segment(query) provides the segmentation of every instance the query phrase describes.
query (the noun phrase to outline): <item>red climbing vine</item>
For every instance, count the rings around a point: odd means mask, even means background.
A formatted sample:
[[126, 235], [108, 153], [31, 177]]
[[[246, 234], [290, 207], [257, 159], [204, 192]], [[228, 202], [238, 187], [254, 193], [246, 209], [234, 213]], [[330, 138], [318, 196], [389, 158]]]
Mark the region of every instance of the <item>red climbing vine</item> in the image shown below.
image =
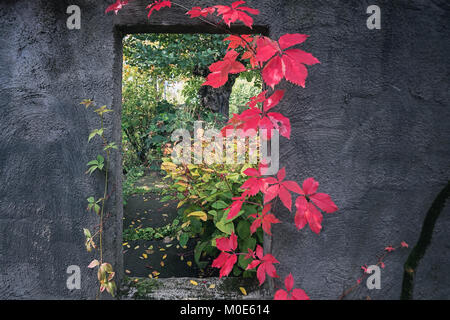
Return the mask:
[[[246, 1], [234, 1], [231, 6], [219, 5], [203, 8], [199, 7], [187, 8], [180, 4], [167, 0], [156, 0], [147, 6], [149, 17], [157, 11], [175, 6], [185, 9], [189, 18], [197, 18], [222, 30], [226, 30], [231, 35], [225, 40], [230, 42], [225, 57], [209, 67], [210, 72], [204, 84], [217, 88], [223, 86], [227, 81], [230, 74], [236, 74], [246, 71], [246, 67], [236, 59], [241, 55], [234, 49], [243, 48], [242, 60], [249, 60], [251, 67], [259, 71], [265, 84], [273, 91], [265, 90], [248, 102], [248, 108], [240, 114], [234, 114], [222, 131], [223, 134], [227, 129], [241, 129], [244, 136], [261, 129], [268, 130], [267, 139], [271, 139], [271, 130], [278, 130], [281, 136], [290, 139], [291, 128], [290, 119], [280, 113], [269, 111], [280, 103], [285, 94], [285, 90], [274, 90], [276, 86], [284, 79], [295, 85], [304, 87], [308, 72], [306, 66], [317, 64], [319, 60], [309, 53], [294, 47], [306, 41], [309, 36], [302, 34], [284, 34], [276, 41], [266, 36], [232, 34], [230, 24], [239, 22], [251, 29], [254, 21], [252, 16], [260, 14], [259, 10], [245, 6]], [[233, 198], [233, 202], [225, 209], [228, 219], [235, 217], [249, 197], [260, 193], [264, 194], [264, 204], [261, 208], [261, 212], [252, 215], [253, 221], [250, 230], [253, 234], [259, 227], [270, 236], [272, 224], [281, 222], [271, 212], [278, 197], [288, 210], [292, 212], [292, 194], [299, 194], [295, 202], [296, 212], [293, 220], [298, 229], [302, 229], [308, 224], [312, 231], [319, 234], [322, 227], [323, 216], [321, 212], [331, 213], [339, 210], [328, 194], [317, 192], [319, 184], [314, 178], [307, 178], [301, 187], [294, 181], [286, 180], [286, 168], [280, 169], [274, 177], [264, 175], [265, 164], [260, 164], [258, 169], [246, 169], [245, 174], [249, 179], [241, 186], [242, 194]], [[274, 278], [278, 277], [275, 266], [279, 261], [269, 253], [264, 255], [262, 247], [258, 245], [255, 251], [250, 250], [246, 253], [237, 253], [237, 237], [233, 232], [230, 236], [216, 239], [216, 247], [222, 252], [213, 262], [212, 266], [220, 269], [220, 277], [229, 275], [240, 254], [250, 261], [247, 269], [257, 268], [257, 277], [261, 286], [265, 281], [267, 276]], [[289, 299], [301, 300], [310, 299], [302, 289], [294, 289], [294, 280], [291, 273], [285, 279], [286, 290], [279, 289], [275, 295], [275, 299]], [[106, 13], [113, 11], [115, 14], [130, 2], [127, 0], [118, 0], [106, 9]]]

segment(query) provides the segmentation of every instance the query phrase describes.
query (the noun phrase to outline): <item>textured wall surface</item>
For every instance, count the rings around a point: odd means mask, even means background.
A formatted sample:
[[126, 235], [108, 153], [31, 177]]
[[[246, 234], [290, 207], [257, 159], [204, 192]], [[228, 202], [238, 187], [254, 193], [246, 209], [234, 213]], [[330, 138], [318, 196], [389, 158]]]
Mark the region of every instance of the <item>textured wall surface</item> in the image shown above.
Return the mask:
[[[66, 25], [66, 8], [74, 1], [1, 1], [0, 9], [0, 143], [0, 298], [94, 298], [97, 289], [95, 271], [86, 268], [93, 256], [84, 249], [83, 228], [93, 229], [98, 222], [94, 215], [86, 211], [86, 198], [92, 195], [100, 196], [104, 186], [100, 175], [85, 176], [86, 163], [94, 158], [100, 148], [92, 141], [88, 146], [87, 139], [90, 131], [99, 126], [98, 120], [79, 103], [83, 98], [93, 98], [100, 104], [112, 105], [115, 112], [107, 119], [108, 135], [115, 141], [120, 142], [120, 84], [114, 76], [114, 72], [120, 72], [121, 46], [114, 34], [110, 17], [104, 16], [104, 6], [98, 1], [76, 1], [82, 9], [82, 30], [67, 30]], [[106, 224], [109, 236], [105, 244], [105, 260], [114, 262], [116, 270], [122, 270], [121, 238], [122, 205], [110, 208], [111, 215]], [[71, 265], [78, 265], [81, 269], [81, 290], [69, 291], [66, 287], [66, 268]], [[121, 185], [118, 165], [120, 161], [117, 155], [113, 162], [111, 187], [116, 186], [111, 203], [120, 203]]]
[[[307, 228], [298, 232], [293, 224], [293, 214], [280, 210], [276, 213], [285, 223], [274, 226], [274, 237], [266, 245], [281, 262], [279, 272], [282, 278], [291, 271], [297, 282], [313, 299], [335, 299], [356, 281], [362, 264], [376, 263], [376, 255], [387, 245], [405, 240], [413, 246], [417, 240], [428, 208], [449, 179], [450, 165], [449, 53], [448, 33], [449, 7], [446, 1], [376, 1], [382, 11], [382, 30], [368, 30], [366, 25], [368, 1], [296, 0], [248, 1], [263, 12], [256, 20], [259, 32], [269, 30], [274, 39], [284, 33], [300, 32], [312, 35], [302, 47], [316, 56], [322, 64], [311, 67], [306, 89], [282, 84], [289, 91], [277, 110], [290, 117], [293, 128], [291, 141], [281, 141], [281, 165], [287, 167], [288, 179], [300, 181], [313, 175], [320, 183], [320, 190], [330, 194], [340, 208], [339, 213], [325, 215], [322, 232], [318, 237]], [[107, 122], [108, 136], [120, 143], [120, 118], [121, 34], [128, 32], [213, 32], [210, 28], [186, 18], [180, 10], [162, 10], [147, 20], [145, 6], [149, 1], [138, 0], [124, 8], [117, 16], [103, 15], [109, 1], [41, 1], [1, 1], [0, 6], [0, 226], [0, 298], [94, 298], [96, 288], [96, 275], [85, 267], [93, 257], [83, 247], [83, 227], [93, 228], [97, 220], [85, 211], [87, 196], [100, 193], [103, 186], [101, 176], [85, 176], [86, 164], [97, 152], [95, 146], [87, 143], [86, 135], [99, 124], [79, 103], [83, 98], [91, 98], [114, 109]], [[418, 269], [415, 298], [450, 298], [450, 283], [443, 266], [450, 260], [448, 244], [449, 211], [447, 207], [438, 220], [432, 243]], [[106, 260], [112, 262], [120, 275], [122, 268], [121, 241], [122, 226], [120, 159], [118, 155], [113, 160], [111, 187], [115, 187], [107, 225]], [[396, 299], [400, 297], [403, 267], [409, 251], [404, 249], [391, 255], [382, 274], [382, 289], [369, 291], [361, 287], [348, 298]], [[82, 269], [82, 289], [70, 291], [66, 288], [66, 267], [75, 264]], [[66, 9], [69, 4], [78, 4], [83, 12], [81, 30], [68, 30]], [[200, 6], [212, 1], [196, 1]]]

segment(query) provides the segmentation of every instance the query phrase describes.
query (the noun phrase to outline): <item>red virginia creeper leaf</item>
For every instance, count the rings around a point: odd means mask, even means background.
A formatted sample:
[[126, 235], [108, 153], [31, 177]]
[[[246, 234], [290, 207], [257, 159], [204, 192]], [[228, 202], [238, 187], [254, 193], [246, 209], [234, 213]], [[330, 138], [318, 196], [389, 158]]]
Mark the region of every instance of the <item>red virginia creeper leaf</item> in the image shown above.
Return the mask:
[[211, 7], [206, 8], [202, 9], [201, 7], [194, 7], [185, 14], [190, 15], [190, 18], [196, 18], [201, 16], [202, 17], [206, 17], [209, 15], [207, 14], [212, 14], [215, 12], [215, 8]]
[[212, 73], [209, 74], [206, 80], [202, 85], [208, 85], [213, 87], [218, 88], [224, 85], [228, 80], [228, 76], [230, 73], [234, 74], [242, 72], [246, 70], [244, 65], [236, 60], [236, 59], [239, 54], [233, 50], [227, 52], [224, 58], [224, 60], [213, 63], [209, 68]]
[[[286, 175], [284, 167], [278, 171], [277, 175], [277, 179], [274, 185], [267, 188], [266, 192], [264, 192], [265, 197], [264, 198], [264, 203], [268, 203], [277, 196], [279, 197], [285, 207], [291, 211], [292, 203], [292, 199], [290, 191], [297, 193], [301, 193], [301, 189], [296, 182], [292, 181], [283, 181]], [[266, 178], [267, 183], [271, 184], [274, 180]]]
[[293, 289], [294, 284], [294, 280], [292, 274], [289, 274], [285, 279], [285, 284], [286, 290], [281, 289], [276, 292], [274, 298], [274, 300], [308, 300], [310, 299], [307, 295], [304, 290], [300, 289]]
[[105, 14], [111, 11], [115, 11], [114, 12], [117, 16], [118, 11], [122, 9], [123, 7], [124, 6], [128, 4], [129, 0], [117, 0], [115, 3], [107, 7], [106, 11], [105, 9]]
[[247, 27], [252, 28], [253, 22], [253, 18], [243, 11], [249, 12], [247, 13], [255, 15], [259, 14], [259, 10], [246, 7], [238, 7], [241, 5], [247, 3], [244, 1], [236, 1], [230, 6], [232, 7], [221, 5], [217, 5], [213, 7], [217, 9], [217, 15], [222, 16], [223, 21], [230, 27], [231, 23], [238, 21], [242, 21]]
[[158, 11], [163, 8], [166, 7], [171, 7], [172, 4], [170, 0], [157, 0], [151, 4], [150, 4], [145, 8], [149, 9], [148, 18], [150, 18], [150, 17], [153, 12], [154, 11]]
[[237, 237], [233, 232], [228, 239], [225, 237], [216, 239], [216, 245], [218, 249], [222, 251], [220, 255], [213, 261], [212, 266], [216, 268], [221, 268], [219, 273], [221, 279], [222, 276], [227, 276], [232, 270], [234, 265], [237, 261], [237, 256], [234, 251], [237, 247]]
[[310, 54], [298, 49], [283, 50], [295, 45], [304, 42], [308, 35], [296, 34], [287, 34], [280, 37], [278, 42], [274, 41], [267, 37], [259, 37], [257, 41], [256, 57], [259, 62], [263, 62], [268, 61], [264, 67], [262, 73], [263, 79], [266, 84], [273, 88], [284, 78], [288, 81], [300, 86], [304, 87], [308, 72], [304, 64], [311, 65], [318, 63], [320, 61]]

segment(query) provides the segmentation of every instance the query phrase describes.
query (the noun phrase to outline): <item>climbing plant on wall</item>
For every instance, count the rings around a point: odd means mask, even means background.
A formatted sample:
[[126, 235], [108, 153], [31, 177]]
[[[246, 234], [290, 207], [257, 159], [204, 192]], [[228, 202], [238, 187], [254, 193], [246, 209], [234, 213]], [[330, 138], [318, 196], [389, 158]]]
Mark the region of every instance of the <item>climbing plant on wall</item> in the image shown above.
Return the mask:
[[[307, 40], [308, 36], [303, 34], [286, 34], [276, 39], [261, 35], [246, 35], [234, 34], [230, 28], [232, 23], [240, 22], [251, 29], [253, 25], [253, 15], [259, 15], [259, 10], [245, 6], [246, 1], [234, 1], [231, 6], [219, 5], [203, 8], [199, 7], [187, 8], [181, 4], [167, 0], [158, 0], [148, 5], [148, 18], [155, 12], [167, 7], [177, 6], [186, 9], [190, 18], [197, 18], [230, 34], [226, 39], [229, 45], [223, 59], [209, 66], [210, 73], [203, 85], [218, 88], [226, 83], [230, 75], [248, 71], [246, 67], [238, 59], [250, 61], [251, 70], [256, 70], [260, 73], [265, 84], [272, 89], [265, 90], [251, 99], [246, 110], [233, 116], [223, 129], [241, 129], [244, 134], [261, 129], [278, 130], [281, 136], [290, 139], [291, 126], [289, 119], [280, 113], [272, 110], [279, 104], [285, 94], [285, 90], [275, 90], [276, 86], [284, 79], [295, 85], [304, 87], [308, 72], [306, 67], [320, 62], [313, 55], [295, 47]], [[319, 183], [313, 178], [306, 178], [301, 187], [294, 181], [286, 180], [286, 168], [280, 169], [275, 177], [265, 175], [265, 165], [261, 163], [258, 168], [249, 168], [244, 172], [248, 179], [241, 187], [241, 193], [232, 198], [232, 202], [225, 209], [228, 219], [232, 219], [239, 214], [243, 205], [248, 202], [250, 198], [258, 194], [264, 195], [264, 203], [260, 204], [260, 213], [254, 214], [254, 221], [251, 227], [253, 231], [260, 228], [267, 232], [270, 228], [268, 217], [272, 217], [273, 203], [279, 199], [288, 210], [292, 211], [292, 194], [298, 194], [295, 202], [296, 212], [293, 221], [299, 230], [308, 225], [314, 233], [319, 234], [322, 228], [323, 212], [332, 213], [338, 209], [328, 194], [318, 192]], [[278, 277], [274, 264], [279, 264], [278, 260], [270, 253], [264, 254], [262, 247], [258, 245], [254, 251], [250, 249], [246, 252], [237, 252], [237, 235], [233, 232], [230, 236], [216, 239], [216, 247], [221, 253], [213, 262], [212, 266], [220, 269], [220, 277], [229, 275], [238, 260], [238, 256], [244, 255], [249, 262], [247, 269], [257, 269], [257, 277], [261, 286], [268, 277]], [[294, 280], [291, 274], [285, 280], [286, 290], [278, 290], [275, 295], [275, 299], [310, 299], [302, 289], [294, 289]], [[120, 0], [107, 8], [106, 12], [113, 11], [117, 14], [120, 9], [130, 1]]]

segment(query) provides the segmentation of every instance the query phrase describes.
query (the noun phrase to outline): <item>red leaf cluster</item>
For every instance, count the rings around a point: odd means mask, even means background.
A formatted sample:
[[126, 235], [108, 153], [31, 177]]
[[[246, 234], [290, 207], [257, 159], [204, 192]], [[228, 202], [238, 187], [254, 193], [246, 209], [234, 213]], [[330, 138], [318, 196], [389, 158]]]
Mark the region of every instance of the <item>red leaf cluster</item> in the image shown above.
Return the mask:
[[247, 3], [244, 1], [234, 1], [231, 6], [217, 5], [213, 7], [217, 9], [217, 15], [222, 17], [223, 21], [230, 27], [231, 23], [238, 21], [242, 21], [247, 27], [252, 28], [253, 22], [253, 18], [247, 14], [257, 15], [259, 14], [259, 10], [246, 7], [241, 5]]
[[255, 233], [258, 228], [262, 225], [263, 231], [270, 235], [271, 235], [271, 225], [276, 223], [280, 223], [280, 221], [272, 214], [268, 213], [271, 209], [272, 203], [271, 205], [270, 203], [265, 205], [263, 209], [261, 214], [257, 213], [252, 215], [250, 215], [250, 217], [255, 218], [250, 228], [251, 234]]
[[[282, 114], [274, 112], [266, 112], [268, 111], [279, 103], [284, 94], [284, 90], [277, 90], [268, 98], [265, 97], [267, 90], [256, 96], [251, 98], [251, 100], [248, 104], [249, 108], [245, 110], [240, 114], [233, 114], [233, 117], [228, 121], [228, 125], [222, 129], [222, 134], [226, 136], [226, 130], [231, 129], [241, 129], [244, 135], [253, 135], [259, 129], [266, 129], [267, 136], [263, 136], [263, 138], [271, 139], [272, 134], [272, 130], [278, 130], [281, 135], [289, 139], [291, 131], [291, 127], [289, 119], [283, 116]], [[263, 103], [263, 111], [256, 107], [256, 103]]]
[[266, 190], [265, 194], [264, 203], [268, 203], [276, 197], [278, 196], [282, 202], [285, 207], [291, 212], [292, 202], [291, 192], [297, 193], [299, 194], [303, 192], [297, 183], [293, 181], [283, 181], [286, 175], [284, 167], [278, 171], [277, 175], [277, 179], [272, 177], [266, 178], [266, 182], [273, 185]]
[[228, 51], [223, 60], [213, 63], [208, 69], [212, 72], [208, 76], [206, 80], [202, 85], [209, 85], [215, 88], [218, 88], [225, 84], [228, 80], [228, 74], [234, 74], [242, 72], [246, 70], [243, 64], [235, 60], [239, 54], [233, 50]]
[[318, 188], [319, 184], [314, 178], [308, 178], [302, 184], [303, 189], [300, 194], [295, 203], [297, 210], [295, 217], [295, 223], [298, 229], [301, 229], [308, 223], [312, 231], [319, 234], [322, 227], [321, 222], [322, 224], [323, 217], [322, 213], [316, 208], [318, 207], [323, 211], [329, 213], [337, 211], [337, 207], [328, 194], [316, 192]]
[[172, 5], [171, 1], [169, 0], [157, 0], [145, 8], [150, 9], [148, 14], [148, 18], [150, 18], [151, 14], [155, 11], [159, 11], [161, 9], [165, 7], [171, 7]]
[[273, 264], [279, 262], [273, 255], [269, 254], [263, 255], [263, 248], [258, 244], [254, 253], [251, 249], [247, 250], [249, 251], [245, 258], [248, 259], [253, 258], [254, 260], [247, 266], [246, 270], [254, 269], [254, 268], [258, 267], [257, 272], [257, 277], [259, 281], [260, 285], [262, 285], [266, 278], [266, 274], [274, 279], [279, 277], [276, 272], [276, 270]]
[[202, 7], [194, 7], [186, 13], [192, 18], [206, 17], [210, 14], [215, 14], [222, 17], [222, 19], [229, 28], [233, 22], [239, 21], [243, 22], [247, 27], [252, 28], [253, 24], [253, 18], [249, 14], [255, 15], [259, 14], [259, 10], [251, 8], [244, 6], [240, 6], [246, 3], [245, 1], [235, 1], [230, 6], [220, 5], [216, 5], [212, 7], [200, 8]]
[[128, 4], [129, 0], [117, 0], [115, 3], [107, 7], [106, 11], [105, 9], [105, 14], [111, 11], [115, 11], [114, 12], [117, 16], [118, 11], [122, 9], [123, 7], [124, 6]]
[[278, 42], [263, 36], [258, 38], [257, 42], [256, 55], [257, 61], [262, 63], [267, 62], [262, 72], [263, 81], [273, 88], [284, 78], [294, 84], [305, 87], [305, 81], [308, 74], [305, 64], [309, 66], [320, 62], [309, 53], [299, 49], [284, 50], [290, 47], [304, 42], [308, 36], [301, 34], [287, 34], [280, 37]]
[[225, 237], [216, 239], [216, 245], [218, 249], [222, 251], [218, 257], [213, 261], [212, 266], [216, 268], [220, 268], [220, 273], [219, 271], [220, 278], [229, 274], [232, 270], [234, 265], [237, 261], [237, 256], [235, 252], [237, 245], [237, 237], [233, 232], [228, 239]]
[[294, 280], [292, 274], [290, 273], [285, 279], [284, 283], [285, 283], [286, 290], [280, 289], [275, 293], [274, 300], [310, 300], [310, 299], [307, 295], [304, 290], [300, 289], [293, 289], [294, 284]]

